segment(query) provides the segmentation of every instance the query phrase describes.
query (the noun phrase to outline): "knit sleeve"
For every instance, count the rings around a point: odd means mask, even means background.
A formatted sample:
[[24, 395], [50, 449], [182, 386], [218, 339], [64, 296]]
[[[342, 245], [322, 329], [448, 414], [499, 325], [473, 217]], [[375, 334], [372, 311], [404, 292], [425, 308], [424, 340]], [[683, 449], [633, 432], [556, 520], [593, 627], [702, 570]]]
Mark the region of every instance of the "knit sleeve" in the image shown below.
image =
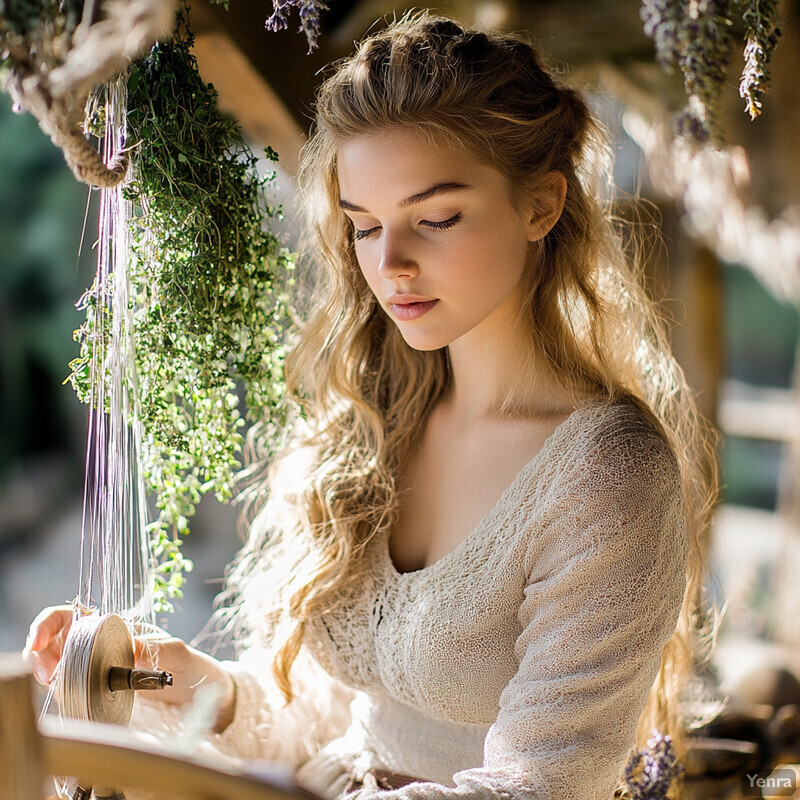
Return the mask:
[[[518, 616], [522, 631], [514, 646], [519, 668], [501, 695], [499, 713], [485, 740], [483, 765], [454, 774], [455, 788], [425, 781], [375, 795], [375, 800], [514, 798], [518, 800], [611, 800], [621, 767], [634, 740], [637, 722], [657, 674], [664, 645], [674, 632], [685, 588], [686, 528], [678, 466], [664, 439], [652, 427], [642, 424], [618, 426], [591, 437], [572, 452], [564, 475], [549, 488], [547, 498], [530, 523], [526, 570], [528, 578]], [[358, 800], [372, 800], [374, 793], [362, 790]]]
[[271, 677], [271, 661], [265, 660], [265, 653], [254, 650], [244, 652], [237, 661], [224, 664], [235, 677], [237, 692], [234, 718], [222, 734], [212, 735], [212, 744], [220, 751], [239, 758], [269, 760], [295, 768], [308, 759], [323, 744], [343, 734], [350, 722], [349, 706], [353, 696], [353, 691], [326, 673], [303, 648], [291, 671], [294, 699], [287, 705]]

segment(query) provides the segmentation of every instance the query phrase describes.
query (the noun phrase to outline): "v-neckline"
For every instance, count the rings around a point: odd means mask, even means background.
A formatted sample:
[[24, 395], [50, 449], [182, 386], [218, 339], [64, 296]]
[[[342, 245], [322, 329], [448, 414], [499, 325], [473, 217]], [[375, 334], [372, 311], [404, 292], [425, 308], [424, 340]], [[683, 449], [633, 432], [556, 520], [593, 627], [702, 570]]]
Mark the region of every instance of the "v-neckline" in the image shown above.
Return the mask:
[[532, 469], [536, 467], [546, 451], [551, 448], [553, 443], [569, 423], [575, 420], [578, 414], [593, 406], [602, 404], [602, 399], [592, 398], [573, 410], [545, 439], [541, 447], [520, 470], [489, 511], [480, 519], [476, 525], [461, 541], [456, 547], [430, 564], [414, 570], [400, 571], [395, 564], [391, 554], [390, 545], [391, 531], [386, 531], [382, 537], [382, 545], [381, 549], [390, 571], [396, 578], [400, 579], [423, 575], [433, 570], [443, 563], [455, 557], [495, 516], [500, 508], [504, 507], [507, 499]]

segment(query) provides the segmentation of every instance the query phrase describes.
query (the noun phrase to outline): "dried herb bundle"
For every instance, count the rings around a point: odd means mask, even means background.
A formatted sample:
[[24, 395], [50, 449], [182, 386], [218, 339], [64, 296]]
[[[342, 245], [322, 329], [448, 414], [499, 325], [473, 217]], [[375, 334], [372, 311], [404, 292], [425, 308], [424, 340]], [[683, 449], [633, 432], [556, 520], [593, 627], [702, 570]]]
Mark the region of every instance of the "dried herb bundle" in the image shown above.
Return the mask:
[[[147, 57], [132, 64], [128, 78], [128, 143], [132, 158], [132, 176], [124, 191], [137, 210], [131, 229], [133, 257], [130, 273], [134, 288], [134, 335], [142, 419], [145, 428], [144, 467], [148, 488], [155, 494], [158, 517], [151, 527], [153, 553], [157, 560], [156, 611], [169, 610], [171, 598], [180, 597], [184, 571], [192, 568], [180, 551], [180, 535], [188, 532], [188, 521], [202, 495], [212, 491], [221, 501], [232, 497], [244, 423], [236, 384], [243, 385], [248, 416], [280, 426], [283, 390], [284, 331], [289, 321], [283, 288], [293, 266], [292, 257], [263, 224], [282, 212], [265, 202], [265, 186], [275, 176], [258, 177], [257, 160], [244, 141], [238, 125], [217, 110], [215, 89], [201, 81], [191, 49], [193, 38], [183, 18], [172, 40], [155, 46]], [[82, 399], [88, 400], [95, 306], [89, 297], [87, 322], [76, 332], [82, 354], [71, 363], [73, 383]], [[102, 107], [96, 112], [96, 122], [102, 125]]]
[[780, 36], [777, 0], [643, 0], [641, 10], [645, 33], [654, 41], [657, 59], [666, 70], [679, 69], [683, 75], [688, 104], [676, 121], [679, 132], [697, 140], [721, 143], [723, 138], [718, 117], [719, 101], [724, 89], [735, 38], [733, 33], [736, 9], [740, 9], [745, 31], [744, 66], [739, 87], [740, 96], [746, 100], [746, 108], [752, 120], [761, 113], [763, 96], [769, 85], [768, 63]]

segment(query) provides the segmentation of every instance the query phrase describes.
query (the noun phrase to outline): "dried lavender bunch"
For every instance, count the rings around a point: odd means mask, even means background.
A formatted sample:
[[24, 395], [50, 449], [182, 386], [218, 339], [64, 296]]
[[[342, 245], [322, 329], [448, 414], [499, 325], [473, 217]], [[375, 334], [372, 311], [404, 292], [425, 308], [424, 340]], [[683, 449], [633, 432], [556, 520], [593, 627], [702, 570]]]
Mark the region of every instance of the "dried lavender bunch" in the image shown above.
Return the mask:
[[664, 800], [673, 780], [686, 770], [675, 758], [671, 737], [654, 730], [653, 735], [647, 742], [647, 749], [640, 749], [633, 753], [625, 769], [626, 782], [630, 790], [632, 800]]
[[318, 40], [320, 33], [320, 13], [329, 8], [323, 0], [273, 0], [273, 12], [266, 22], [267, 30], [276, 31], [287, 29], [292, 8], [297, 8], [301, 23], [297, 31], [305, 33], [309, 45], [308, 54], [318, 47]]
[[733, 43], [731, 27], [732, 0], [690, 0], [681, 34], [683, 49], [678, 63], [684, 76], [684, 86], [689, 98], [687, 108], [678, 119], [678, 130], [701, 141], [710, 139], [719, 143], [722, 139], [718, 116], [719, 100], [725, 84]]
[[739, 86], [739, 94], [746, 102], [745, 107], [752, 121], [761, 113], [763, 96], [769, 87], [770, 74], [767, 66], [781, 34], [776, 0], [741, 0], [747, 4], [743, 14], [743, 20], [746, 26], [744, 55], [745, 63]]
[[732, 45], [731, 28], [731, 8], [734, 0], [643, 0], [640, 15], [644, 23], [644, 32], [654, 41], [657, 59], [668, 72], [677, 67], [681, 70], [688, 99], [687, 106], [677, 119], [677, 128], [680, 133], [702, 142], [721, 139], [717, 109], [729, 64]]
[[743, 8], [742, 17], [746, 30], [745, 63], [739, 87], [740, 96], [746, 100], [746, 108], [752, 120], [761, 113], [762, 99], [769, 83], [768, 63], [780, 36], [777, 0], [642, 0], [640, 15], [643, 21], [645, 34], [653, 40], [657, 59], [668, 73], [678, 66], [683, 75], [688, 104], [676, 120], [678, 133], [701, 142], [712, 141], [721, 144], [722, 138], [718, 115], [719, 104], [725, 83], [733, 45], [732, 31], [734, 6]]
[[667, 71], [671, 71], [678, 63], [681, 51], [681, 41], [680, 31], [682, 22], [686, 14], [687, 0], [643, 0], [640, 15], [644, 23], [644, 33], [654, 41], [657, 59]]

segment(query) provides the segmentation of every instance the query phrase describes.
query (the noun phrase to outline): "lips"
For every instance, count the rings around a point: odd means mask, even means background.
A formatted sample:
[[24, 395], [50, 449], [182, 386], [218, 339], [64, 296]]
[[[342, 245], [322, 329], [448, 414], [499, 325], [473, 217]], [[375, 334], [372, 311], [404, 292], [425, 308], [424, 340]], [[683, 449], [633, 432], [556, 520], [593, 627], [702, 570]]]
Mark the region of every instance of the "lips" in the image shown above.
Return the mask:
[[397, 319], [403, 321], [415, 320], [426, 314], [438, 304], [438, 299], [427, 300], [409, 295], [401, 296], [390, 296], [388, 306], [393, 316]]

